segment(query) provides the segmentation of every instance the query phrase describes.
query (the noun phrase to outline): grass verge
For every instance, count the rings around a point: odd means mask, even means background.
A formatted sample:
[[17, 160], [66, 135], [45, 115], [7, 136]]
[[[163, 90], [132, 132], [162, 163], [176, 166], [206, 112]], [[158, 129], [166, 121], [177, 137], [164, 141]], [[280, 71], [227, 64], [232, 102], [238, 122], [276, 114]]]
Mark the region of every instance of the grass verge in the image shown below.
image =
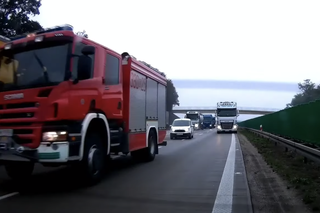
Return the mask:
[[303, 157], [298, 154], [294, 151], [290, 150], [286, 152], [284, 147], [279, 145], [275, 146], [274, 142], [268, 139], [258, 136], [251, 132], [247, 130], [240, 130], [240, 133], [244, 135], [257, 149], [259, 153], [263, 156], [267, 164], [288, 183], [287, 189], [295, 188], [299, 194], [302, 198], [304, 203], [308, 205], [313, 211], [318, 212], [320, 211], [320, 165], [310, 161], [305, 162]]

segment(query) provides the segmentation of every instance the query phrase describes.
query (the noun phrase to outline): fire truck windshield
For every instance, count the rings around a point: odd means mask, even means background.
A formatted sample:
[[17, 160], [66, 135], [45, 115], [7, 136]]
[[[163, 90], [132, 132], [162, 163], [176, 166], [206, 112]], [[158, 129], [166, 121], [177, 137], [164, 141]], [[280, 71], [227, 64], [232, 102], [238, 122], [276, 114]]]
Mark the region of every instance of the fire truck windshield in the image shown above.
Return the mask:
[[218, 109], [217, 111], [217, 115], [221, 117], [233, 117], [237, 115], [237, 110], [235, 109]]
[[0, 91], [6, 91], [39, 87], [56, 85], [65, 80], [65, 76], [69, 58], [70, 60], [69, 53], [71, 43], [64, 43], [62, 44], [57, 43], [48, 45], [49, 44], [35, 45], [37, 46], [28, 45], [27, 48], [20, 48], [9, 50], [0, 51]]

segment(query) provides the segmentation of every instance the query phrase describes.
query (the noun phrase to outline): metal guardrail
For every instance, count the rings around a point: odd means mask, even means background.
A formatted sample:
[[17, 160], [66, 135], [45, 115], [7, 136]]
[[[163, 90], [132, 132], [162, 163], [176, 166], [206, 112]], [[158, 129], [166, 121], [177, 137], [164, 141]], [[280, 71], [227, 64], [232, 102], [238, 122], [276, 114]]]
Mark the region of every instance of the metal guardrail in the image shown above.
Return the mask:
[[279, 142], [286, 147], [294, 150], [302, 156], [310, 160], [320, 163], [320, 150], [316, 148], [312, 148], [304, 145], [301, 143], [295, 142], [288, 139], [283, 138], [273, 134], [259, 130], [249, 128], [241, 127], [239, 128], [244, 129], [245, 129], [250, 131], [254, 133], [262, 136], [268, 138], [272, 139], [277, 142]]

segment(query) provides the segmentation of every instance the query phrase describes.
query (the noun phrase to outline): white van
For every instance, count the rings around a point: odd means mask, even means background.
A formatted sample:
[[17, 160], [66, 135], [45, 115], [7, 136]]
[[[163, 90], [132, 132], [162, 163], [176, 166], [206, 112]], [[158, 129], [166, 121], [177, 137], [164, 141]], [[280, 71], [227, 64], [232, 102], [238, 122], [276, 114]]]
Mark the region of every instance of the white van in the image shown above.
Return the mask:
[[170, 135], [170, 139], [182, 138], [186, 138], [190, 139], [193, 138], [194, 128], [194, 127], [191, 120], [187, 118], [182, 118], [184, 119], [175, 119], [172, 124], [171, 127]]

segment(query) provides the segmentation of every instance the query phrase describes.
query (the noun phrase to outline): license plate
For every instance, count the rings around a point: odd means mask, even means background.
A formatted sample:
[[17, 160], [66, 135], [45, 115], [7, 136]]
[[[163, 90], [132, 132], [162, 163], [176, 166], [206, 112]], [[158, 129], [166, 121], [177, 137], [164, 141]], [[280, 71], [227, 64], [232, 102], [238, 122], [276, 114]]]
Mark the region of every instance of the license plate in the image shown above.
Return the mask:
[[177, 135], [183, 135], [183, 133], [177, 133]]
[[13, 129], [0, 129], [0, 136], [4, 136], [11, 137], [13, 136]]

